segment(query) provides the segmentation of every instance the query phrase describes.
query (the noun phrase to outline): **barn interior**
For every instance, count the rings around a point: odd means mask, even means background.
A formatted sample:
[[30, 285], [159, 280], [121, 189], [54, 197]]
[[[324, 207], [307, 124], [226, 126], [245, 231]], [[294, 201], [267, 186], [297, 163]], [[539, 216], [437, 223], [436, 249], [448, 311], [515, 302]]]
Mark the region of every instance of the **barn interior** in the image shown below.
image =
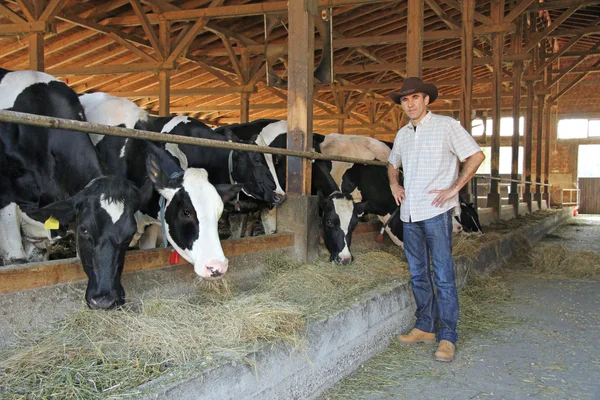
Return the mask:
[[[299, 143], [309, 143], [312, 132], [323, 134], [336, 133], [367, 136], [389, 142], [408, 121], [401, 108], [390, 100], [389, 93], [398, 90], [407, 76], [419, 76], [438, 87], [440, 94], [430, 111], [457, 118], [483, 148], [488, 159], [464, 195], [478, 206], [483, 220], [492, 223], [552, 207], [578, 207], [581, 213], [599, 213], [600, 164], [596, 161], [600, 142], [600, 2], [585, 0], [316, 0], [298, 1], [202, 0], [4, 0], [0, 1], [0, 67], [11, 70], [42, 70], [65, 82], [78, 93], [104, 92], [131, 100], [154, 115], [189, 115], [215, 127], [267, 118], [288, 121]], [[309, 210], [312, 204], [306, 199], [310, 162], [291, 165], [288, 191], [295, 196], [282, 211], [281, 223], [288, 228], [279, 234], [223, 242], [224, 251], [240, 265], [256, 263], [258, 252], [295, 252], [301, 260], [309, 258], [307, 237], [315, 233], [306, 228], [310, 212], [299, 216], [290, 211], [294, 207]], [[53, 284], [85, 279], [77, 259], [1, 269], [0, 292], [14, 292], [41, 286], [48, 296], [60, 296], [63, 289]], [[172, 262], [168, 248], [127, 254], [128, 273], [180, 263], [177, 278], [165, 278], [164, 270], [150, 271], [153, 280], [169, 279], [168, 290], [192, 278], [183, 260]], [[67, 292], [69, 308], [77, 304], [82, 289]], [[379, 229], [371, 224], [362, 227], [359, 234], [372, 236]], [[14, 302], [24, 306], [31, 301], [24, 295]], [[246, 276], [260, 276], [263, 272], [249, 268]], [[310, 146], [287, 146], [293, 150], [310, 150]]]

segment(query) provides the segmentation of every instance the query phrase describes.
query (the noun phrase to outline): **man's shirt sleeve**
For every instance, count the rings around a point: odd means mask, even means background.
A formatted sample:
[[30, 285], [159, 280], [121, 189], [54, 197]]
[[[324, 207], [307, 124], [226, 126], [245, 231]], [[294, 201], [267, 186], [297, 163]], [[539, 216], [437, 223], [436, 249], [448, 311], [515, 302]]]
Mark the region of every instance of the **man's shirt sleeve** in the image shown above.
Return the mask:
[[401, 163], [400, 144], [399, 146], [400, 138], [399, 140], [400, 135], [400, 131], [398, 131], [395, 138], [392, 150], [388, 159], [388, 162], [392, 165], [397, 169], [400, 167]]
[[449, 123], [449, 133], [447, 137], [451, 151], [458, 157], [461, 163], [465, 161], [468, 157], [482, 150], [480, 147], [472, 136], [462, 127], [458, 121], [452, 119]]

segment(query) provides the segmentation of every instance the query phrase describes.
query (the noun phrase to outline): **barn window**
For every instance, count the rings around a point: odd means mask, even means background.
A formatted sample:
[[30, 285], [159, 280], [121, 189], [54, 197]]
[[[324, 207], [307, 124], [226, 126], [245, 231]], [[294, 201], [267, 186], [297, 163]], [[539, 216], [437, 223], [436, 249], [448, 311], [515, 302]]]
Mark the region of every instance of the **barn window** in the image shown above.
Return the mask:
[[587, 119], [580, 118], [576, 119], [560, 119], [558, 123], [558, 139], [575, 139], [593, 137], [600, 137], [600, 119]]
[[[504, 174], [511, 175], [512, 155], [512, 146], [501, 146], [500, 149], [499, 170], [499, 174]], [[480, 166], [477, 172], [479, 174], [487, 175], [491, 174], [491, 147], [482, 147], [482, 150], [486, 157], [484, 161]], [[523, 148], [522, 146], [519, 147], [518, 164], [518, 173], [522, 175], [523, 161]]]
[[[502, 117], [500, 123], [500, 136], [513, 136], [513, 117]], [[482, 136], [484, 131], [483, 122], [481, 119], [474, 119], [472, 122], [472, 136]], [[486, 135], [491, 137], [493, 126], [493, 120], [489, 117], [486, 121]], [[523, 136], [524, 128], [524, 117], [520, 117], [519, 122], [519, 132], [520, 136]]]

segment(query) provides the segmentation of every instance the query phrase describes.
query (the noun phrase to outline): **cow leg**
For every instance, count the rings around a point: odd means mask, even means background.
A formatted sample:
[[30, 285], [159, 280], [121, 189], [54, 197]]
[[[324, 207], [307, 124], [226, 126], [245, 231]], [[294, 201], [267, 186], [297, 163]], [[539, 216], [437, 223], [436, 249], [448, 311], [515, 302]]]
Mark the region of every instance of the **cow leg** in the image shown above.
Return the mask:
[[229, 222], [231, 234], [230, 239], [237, 239], [241, 238], [248, 216], [247, 214], [236, 213], [232, 213], [229, 217]]
[[140, 250], [155, 249], [156, 245], [161, 226], [156, 224], [152, 224], [147, 227], [145, 231], [140, 238], [138, 242], [138, 246]]
[[275, 208], [270, 209], [266, 208], [261, 211], [261, 220], [264, 230], [265, 235], [275, 234], [277, 230], [277, 209]]
[[16, 261], [22, 261], [26, 260], [26, 255], [23, 246], [20, 227], [20, 212], [18, 207], [15, 203], [11, 203], [0, 210], [0, 256], [6, 265]]
[[253, 234], [255, 224], [258, 217], [258, 213], [256, 212], [251, 212], [249, 214], [245, 224], [244, 225], [244, 230], [243, 237], [251, 237]]
[[[395, 244], [401, 248], [402, 249], [404, 249], [403, 241], [401, 241], [398, 237], [393, 234], [389, 226], [390, 225], [386, 226], [385, 231], [393, 242]], [[384, 225], [390, 217], [392, 215], [388, 214], [384, 216], [378, 216], [379, 219]]]

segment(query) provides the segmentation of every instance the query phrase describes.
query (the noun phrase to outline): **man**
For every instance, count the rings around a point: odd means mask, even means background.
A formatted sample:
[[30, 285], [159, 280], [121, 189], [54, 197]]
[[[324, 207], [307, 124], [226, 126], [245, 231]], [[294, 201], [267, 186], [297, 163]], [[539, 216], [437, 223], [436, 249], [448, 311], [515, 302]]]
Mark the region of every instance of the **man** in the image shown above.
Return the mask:
[[[468, 132], [454, 119], [428, 112], [426, 107], [437, 99], [438, 91], [436, 85], [424, 83], [419, 77], [407, 77], [399, 93], [391, 93], [390, 97], [395, 103], [400, 104], [411, 121], [398, 131], [389, 160], [388, 169], [390, 188], [397, 204], [401, 206], [401, 217], [404, 227], [404, 247], [409, 267], [413, 292], [417, 306], [415, 327], [408, 334], [397, 336], [403, 344], [436, 343], [436, 330], [439, 344], [433, 358], [438, 361], [450, 362], [454, 359], [459, 309], [452, 252], [452, 221], [454, 208], [459, 206], [458, 197], [459, 190], [472, 178], [485, 157], [479, 146]], [[398, 184], [399, 166], [403, 166], [404, 188]], [[430, 259], [434, 274], [432, 279], [430, 265]], [[463, 164], [459, 175], [459, 161]], [[434, 282], [438, 292], [434, 293]], [[435, 325], [439, 318], [439, 329]]]

